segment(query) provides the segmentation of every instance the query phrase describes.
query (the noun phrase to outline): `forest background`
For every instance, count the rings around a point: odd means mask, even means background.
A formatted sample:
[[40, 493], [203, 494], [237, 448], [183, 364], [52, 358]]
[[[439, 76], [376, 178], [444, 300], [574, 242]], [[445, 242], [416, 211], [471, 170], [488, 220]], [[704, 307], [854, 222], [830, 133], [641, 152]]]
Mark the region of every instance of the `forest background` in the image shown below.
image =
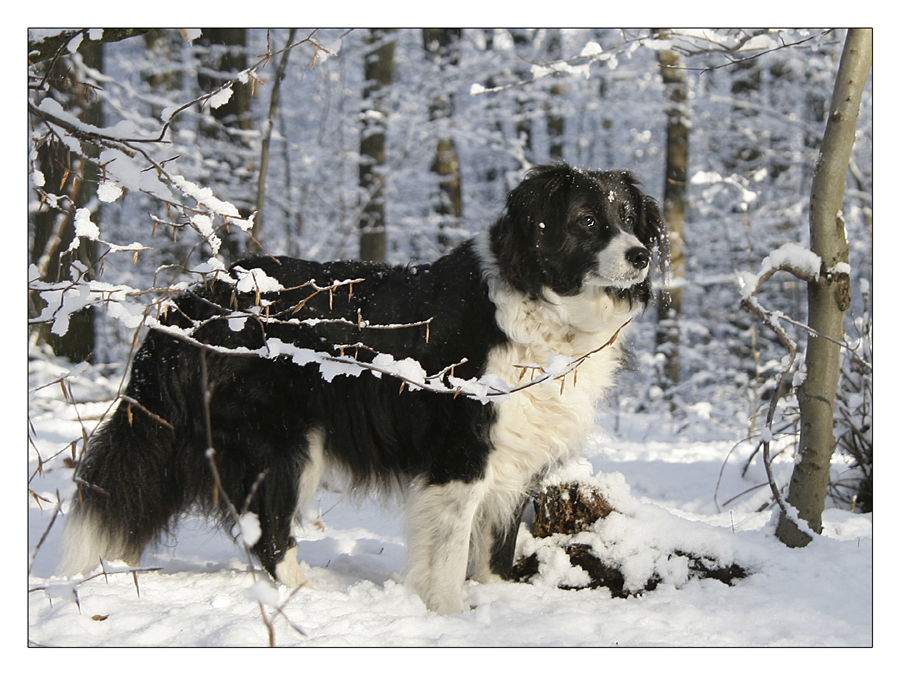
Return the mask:
[[[809, 195], [846, 30], [378, 29], [211, 29], [139, 31], [135, 33], [30, 31], [28, 40], [47, 44], [47, 55], [29, 69], [29, 359], [87, 364], [98, 377], [121, 378], [142, 325], [171, 293], [249, 254], [269, 253], [319, 259], [363, 257], [397, 263], [430, 260], [487, 227], [501, 210], [504, 197], [531, 165], [562, 159], [582, 168], [630, 168], [664, 206], [671, 229], [672, 265], [661, 281], [659, 302], [643, 316], [634, 341], [635, 369], [624, 376], [612, 409], [665, 419], [674, 433], [737, 432], [753, 447], [773, 438], [777, 453], [793, 452], [798, 419], [793, 387], [778, 385], [787, 354], [782, 342], [741, 305], [743, 280], [785, 243], [809, 248]], [[872, 382], [872, 339], [873, 237], [873, 99], [871, 78], [864, 91], [845, 195], [844, 220], [848, 231], [851, 301], [845, 324], [847, 339], [835, 432], [849, 468], [831, 482], [829, 504], [856, 510], [871, 510]], [[759, 297], [767, 308], [802, 325], [806, 322], [806, 285], [786, 273], [769, 279]], [[805, 345], [806, 330], [788, 320], [781, 325], [795, 343]], [[777, 392], [778, 406], [772, 433], [765, 429], [765, 409]]]
[[[29, 247], [33, 273], [43, 283], [76, 280], [49, 308], [33, 292], [31, 346], [47, 343], [57, 355], [121, 368], [132, 348], [135, 313], [197, 274], [261, 251], [317, 259], [360, 257], [398, 263], [432, 259], [488, 226], [499, 213], [505, 194], [531, 165], [561, 159], [579, 167], [631, 169], [664, 205], [671, 232], [672, 264], [660, 304], [642, 319], [657, 326], [640, 332], [643, 384], [626, 395], [625, 406], [661, 408], [683, 419], [694, 405], [717, 400], [710, 418], [729, 421], [743, 417], [752, 436], [759, 408], [773, 393], [786, 349], [740, 305], [741, 272], [758, 270], [764, 257], [787, 242], [809, 247], [808, 210], [810, 188], [845, 31], [795, 30], [652, 31], [535, 29], [321, 30], [212, 29], [196, 32], [169, 30], [77, 35], [59, 58], [42, 58], [33, 77], [51, 92], [33, 99]], [[848, 179], [844, 214], [850, 246], [851, 299], [847, 330], [857, 349], [870, 350], [872, 271], [872, 100], [870, 80], [862, 103]], [[805, 285], [785, 274], [772, 279], [763, 291], [768, 308], [805, 323]], [[112, 281], [134, 289], [124, 297], [86, 291], [77, 282]], [[73, 123], [84, 139], [95, 128], [105, 133], [78, 146], [47, 119]], [[102, 309], [118, 302], [139, 304], [110, 322]], [[59, 31], [48, 32], [47, 50], [60, 48]], [[803, 329], [785, 326], [792, 338], [803, 345]], [[212, 201], [197, 196], [200, 186], [211, 191]]]

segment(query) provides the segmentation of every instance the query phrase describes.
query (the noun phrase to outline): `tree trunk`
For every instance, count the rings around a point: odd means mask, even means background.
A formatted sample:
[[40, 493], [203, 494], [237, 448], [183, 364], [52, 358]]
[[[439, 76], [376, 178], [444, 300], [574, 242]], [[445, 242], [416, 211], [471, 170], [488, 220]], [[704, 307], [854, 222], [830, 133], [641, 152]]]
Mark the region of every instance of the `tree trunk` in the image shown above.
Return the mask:
[[[209, 141], [204, 149], [207, 159], [215, 158], [221, 162], [210, 178], [214, 190], [221, 189], [238, 208], [242, 218], [249, 218], [256, 200], [249, 183], [243, 176], [249, 151], [247, 136], [241, 132], [251, 130], [251, 87], [249, 83], [236, 83], [232, 88], [232, 95], [223, 105], [208, 108], [208, 114], [201, 118], [200, 131]], [[212, 92], [247, 68], [247, 28], [216, 28], [202, 30], [202, 36], [193, 44], [206, 50], [196, 77], [202, 92]], [[244, 239], [235, 230], [222, 228], [217, 233], [223, 243], [220, 251], [226, 258], [226, 263], [235, 261], [244, 255], [243, 251]]]
[[[589, 544], [579, 541], [579, 533], [591, 531], [599, 522], [617, 511], [600, 489], [591, 482], [574, 481], [558, 485], [550, 485], [534, 500], [535, 518], [533, 533], [538, 547], [554, 550], [552, 567], [557, 568], [566, 557], [571, 566], [580, 568], [587, 573], [588, 581], [574, 585], [560, 584], [562, 589], [594, 588], [607, 587], [613, 597], [624, 598], [654, 590], [660, 582], [658, 574], [649, 574], [642, 588], [626, 588], [620, 562], [612, 560]], [[688, 551], [673, 550], [670, 557], [683, 558], [690, 578], [712, 578], [727, 584], [747, 576], [748, 572], [737, 564], [723, 565], [707, 554], [699, 554]], [[529, 581], [541, 574], [543, 564], [538, 550], [530, 555], [517, 560], [510, 571], [509, 578], [516, 581]]]
[[[840, 347], [827, 339], [843, 340], [843, 316], [850, 303], [848, 245], [842, 213], [844, 192], [861, 99], [872, 61], [872, 32], [869, 28], [848, 31], [837, 75], [830, 111], [811, 189], [810, 212], [811, 250], [823, 259], [818, 281], [808, 283], [809, 325], [821, 338], [810, 333], [806, 357], [806, 378], [798, 392], [801, 421], [798, 459], [793, 472], [787, 501], [814, 532], [820, 533], [832, 453], [834, 446], [834, 401], [840, 375]], [[787, 514], [782, 513], [776, 533], [781, 541], [791, 547], [805, 546], [812, 539]]]
[[664, 389], [680, 383], [680, 335], [679, 322], [685, 273], [684, 249], [684, 225], [686, 209], [689, 137], [688, 88], [686, 74], [679, 54], [670, 50], [660, 51], [658, 58], [669, 104], [667, 111], [666, 179], [664, 190], [664, 214], [667, 225], [667, 235], [662, 244], [661, 256], [668, 261], [668, 286], [660, 290], [658, 307], [657, 348], [664, 356], [663, 371], [660, 384]]
[[[521, 168], [528, 168], [533, 162], [533, 151], [532, 114], [535, 107], [533, 93], [527, 88], [521, 88], [516, 91], [515, 128], [516, 137], [513, 141], [520, 144], [521, 158], [520, 156]], [[518, 29], [511, 29], [513, 44], [523, 63], [526, 63], [532, 45], [535, 29], [516, 28]], [[520, 82], [526, 82], [530, 77], [530, 69], [524, 66], [516, 69], [515, 76]]]
[[366, 42], [374, 47], [365, 56], [365, 82], [363, 95], [362, 125], [360, 147], [359, 185], [363, 191], [365, 200], [360, 218], [360, 260], [385, 261], [387, 247], [382, 166], [385, 161], [385, 142], [387, 109], [386, 90], [393, 78], [393, 59], [395, 42], [385, 39], [393, 30], [371, 29]]
[[[446, 127], [438, 140], [435, 158], [430, 170], [437, 175], [439, 190], [434, 212], [438, 217], [438, 244], [443, 252], [458, 243], [458, 234], [462, 218], [462, 195], [459, 162], [454, 141]], [[423, 29], [423, 41], [425, 48], [432, 56], [433, 61], [440, 70], [446, 67], [455, 68], [458, 64], [458, 46], [461, 35], [461, 29]], [[433, 101], [430, 110], [431, 121], [449, 120], [453, 117], [454, 105], [452, 93], [448, 91], [438, 95]]]
[[[150, 108], [152, 117], [156, 120], [161, 120], [165, 101], [177, 100], [179, 93], [183, 91], [185, 75], [180, 67], [188, 42], [172, 30], [164, 29], [153, 29], [143, 36], [146, 58], [142, 78], [146, 86], [152, 94]], [[177, 228], [164, 226], [157, 231], [157, 236], [162, 235], [157, 241], [155, 247], [159, 252], [159, 260], [180, 264], [188, 258], [191, 248], [190, 238], [179, 237]], [[163, 222], [170, 220], [171, 213], [168, 206], [160, 201], [155, 201], [151, 207]], [[181, 129], [185, 125], [184, 118], [177, 117], [169, 122], [168, 138], [176, 138]], [[176, 277], [179, 273], [172, 271]], [[188, 81], [192, 81], [192, 75]]]
[[[84, 238], [73, 252], [67, 251], [75, 236], [74, 215], [76, 210], [91, 203], [92, 219], [100, 223], [99, 204], [95, 197], [95, 190], [101, 174], [94, 159], [100, 155], [97, 147], [86, 142], [81, 145], [86, 157], [74, 156], [66, 146], [56, 143], [43, 144], [38, 154], [41, 169], [47, 179], [47, 192], [56, 189], [56, 195], [66, 195], [71, 201], [71, 208], [64, 212], [52, 209], [36, 213], [32, 218], [33, 233], [31, 259], [38, 267], [44, 281], [53, 282], [72, 279], [70, 266], [75, 256], [87, 270], [84, 279], [95, 279], [96, 242]], [[87, 307], [71, 315], [66, 333], [60, 336], [51, 332], [51, 323], [40, 325], [40, 339], [49, 345], [55, 354], [76, 362], [91, 358], [95, 349], [96, 339], [94, 307]], [[71, 109], [83, 122], [100, 128], [104, 126], [101, 102], [93, 96], [91, 88], [78, 81], [80, 68], [74, 68], [69, 60], [55, 62], [60, 76], [49, 79], [60, 89], [62, 98], [71, 100]], [[85, 66], [102, 72], [103, 58], [103, 42], [91, 41], [79, 50]], [[37, 296], [30, 298], [32, 316], [40, 314], [43, 301]], [[69, 200], [60, 199], [63, 204]]]
[[[557, 82], [549, 87], [549, 96], [545, 104], [547, 112], [547, 131], [549, 139], [549, 155], [552, 160], [562, 160], [564, 156], [564, 137], [565, 119], [562, 113], [564, 88], [561, 83]], [[550, 33], [548, 39], [548, 57], [551, 62], [562, 58], [561, 30], [553, 29]]]
[[[202, 91], [209, 92], [233, 78], [235, 74], [246, 69], [247, 65], [246, 51], [247, 43], [247, 29], [241, 28], [202, 29], [202, 34], [195, 44], [206, 46], [209, 50], [204, 60], [204, 67], [198, 71], [198, 83]], [[209, 109], [210, 115], [221, 123], [221, 127], [216, 127], [211, 130], [211, 135], [228, 139], [234, 141], [242, 136], [223, 133], [228, 128], [246, 131], [251, 129], [250, 109], [251, 91], [249, 84], [240, 83], [232, 87], [232, 96], [222, 105]]]
[[294, 40], [297, 28], [292, 28], [289, 32], [286, 43], [286, 49], [282, 54], [271, 87], [270, 104], [267, 118], [264, 123], [259, 170], [258, 174], [256, 206], [254, 221], [251, 233], [253, 237], [248, 246], [250, 252], [257, 253], [261, 250], [258, 242], [263, 222], [263, 210], [265, 202], [265, 193], [270, 153], [271, 138], [279, 103], [280, 88], [285, 76], [287, 62], [291, 51], [290, 46]]

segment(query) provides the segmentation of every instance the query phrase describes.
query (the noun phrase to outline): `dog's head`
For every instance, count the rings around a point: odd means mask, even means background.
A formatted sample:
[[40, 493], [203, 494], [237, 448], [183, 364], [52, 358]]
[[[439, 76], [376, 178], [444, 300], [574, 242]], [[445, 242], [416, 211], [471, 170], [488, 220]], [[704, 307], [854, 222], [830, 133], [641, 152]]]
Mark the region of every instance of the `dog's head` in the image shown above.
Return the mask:
[[640, 295], [650, 296], [648, 274], [652, 251], [663, 235], [664, 225], [657, 202], [640, 191], [636, 178], [628, 171], [582, 171], [563, 164], [537, 166], [529, 171], [520, 185], [508, 194], [505, 212], [491, 230], [491, 245], [503, 277], [517, 289], [534, 297], [542, 297], [546, 288], [562, 295], [576, 295], [587, 285], [603, 286], [613, 291], [641, 290]]

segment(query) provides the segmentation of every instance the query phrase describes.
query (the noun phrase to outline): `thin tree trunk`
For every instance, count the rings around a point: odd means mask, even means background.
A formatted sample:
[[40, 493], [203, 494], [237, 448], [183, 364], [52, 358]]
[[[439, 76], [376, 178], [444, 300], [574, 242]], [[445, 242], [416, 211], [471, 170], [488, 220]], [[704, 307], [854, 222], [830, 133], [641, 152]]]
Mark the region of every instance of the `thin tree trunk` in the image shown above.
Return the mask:
[[363, 96], [362, 126], [360, 148], [359, 184], [363, 191], [365, 201], [360, 218], [360, 256], [361, 260], [385, 261], [387, 245], [384, 199], [383, 175], [380, 170], [384, 165], [387, 106], [385, 101], [387, 88], [393, 78], [393, 58], [395, 42], [385, 40], [392, 30], [372, 29], [366, 39], [374, 48], [365, 55], [365, 82]]
[[[850, 303], [848, 245], [842, 212], [845, 186], [861, 99], [872, 61], [872, 32], [869, 28], [848, 31], [837, 75], [829, 116], [812, 186], [810, 206], [811, 250], [823, 259], [818, 281], [808, 283], [809, 324], [821, 337], [809, 336], [806, 358], [806, 378], [798, 392], [801, 420], [798, 460], [794, 467], [787, 501], [814, 532], [820, 533], [832, 453], [834, 446], [834, 401], [840, 375], [840, 347], [827, 339], [843, 340], [843, 316]], [[805, 546], [811, 539], [788, 514], [782, 513], [776, 533], [781, 541], [791, 547]]]
[[[533, 161], [533, 154], [532, 149], [533, 135], [531, 115], [535, 107], [532, 93], [527, 87], [516, 91], [515, 128], [516, 137], [514, 141], [521, 144], [521, 168], [527, 168]], [[511, 30], [514, 46], [525, 64], [525, 55], [531, 48], [534, 36], [535, 29], [518, 28]], [[529, 69], [524, 66], [516, 69], [515, 76], [518, 80], [523, 82], [529, 79]]]
[[[434, 211], [438, 218], [438, 244], [443, 251], [457, 244], [458, 234], [462, 218], [462, 195], [459, 163], [454, 140], [449, 134], [449, 127], [445, 134], [438, 139], [434, 162], [431, 169], [438, 177], [439, 191]], [[423, 40], [425, 48], [432, 56], [433, 61], [440, 70], [446, 67], [452, 68], [458, 65], [458, 45], [461, 34], [461, 29], [423, 29]], [[454, 110], [453, 97], [451, 92], [440, 93], [433, 101], [430, 110], [431, 121], [451, 120]]]
[[688, 86], [680, 55], [670, 50], [660, 51], [658, 59], [669, 103], [666, 113], [667, 126], [666, 177], [664, 192], [664, 213], [667, 224], [667, 235], [661, 253], [668, 262], [668, 287], [660, 290], [657, 336], [657, 348], [665, 356], [661, 385], [665, 388], [680, 383], [680, 320], [683, 284], [685, 275], [684, 244], [684, 225], [686, 209], [689, 138], [688, 109]]
[[[248, 246], [250, 252], [259, 252], [260, 248], [258, 242], [263, 222], [263, 208], [265, 201], [265, 194], [266, 180], [269, 161], [271, 136], [277, 114], [281, 84], [285, 76], [287, 62], [291, 49], [286, 48], [281, 56], [272, 85], [269, 111], [265, 122], [261, 147], [261, 153], [257, 193], [256, 207], [252, 232], [253, 237]], [[293, 42], [297, 29], [291, 28], [285, 45], [289, 47]]]
[[[204, 68], [198, 72], [198, 82], [202, 91], [210, 92], [232, 78], [233, 74], [244, 70], [247, 66], [246, 50], [247, 42], [247, 28], [215, 28], [203, 29], [201, 38], [196, 43], [206, 45], [210, 50], [205, 59]], [[220, 122], [221, 126], [244, 131], [250, 130], [252, 122], [249, 115], [251, 96], [251, 86], [242, 83], [234, 86], [232, 96], [223, 104], [209, 110], [211, 116]], [[212, 137], [222, 136], [232, 142], [242, 137], [222, 133], [223, 129], [215, 128], [209, 132]]]
[[[564, 156], [564, 139], [565, 118], [561, 111], [563, 104], [564, 85], [558, 82], [549, 87], [549, 96], [545, 104], [547, 112], [547, 131], [549, 138], [549, 157], [554, 160], [562, 160]], [[554, 61], [562, 58], [561, 30], [554, 29], [549, 33], [548, 44], [548, 59]]]
[[[219, 175], [211, 176], [218, 188], [228, 191], [230, 201], [236, 204], [243, 218], [249, 218], [255, 201], [250, 183], [236, 178], [241, 175], [249, 147], [245, 134], [233, 132], [250, 131], [252, 124], [251, 111], [251, 87], [249, 83], [236, 83], [232, 88], [232, 95], [223, 105], [209, 109], [209, 115], [201, 117], [200, 133], [208, 139], [206, 147], [207, 157], [212, 156], [220, 157], [223, 167], [215, 169]], [[205, 48], [202, 67], [198, 69], [197, 78], [201, 91], [211, 92], [247, 68], [247, 28], [216, 28], [202, 30], [202, 35], [194, 44]], [[233, 262], [243, 256], [243, 238], [233, 229], [220, 229], [218, 235], [223, 243], [220, 251], [226, 258], [226, 262]]]

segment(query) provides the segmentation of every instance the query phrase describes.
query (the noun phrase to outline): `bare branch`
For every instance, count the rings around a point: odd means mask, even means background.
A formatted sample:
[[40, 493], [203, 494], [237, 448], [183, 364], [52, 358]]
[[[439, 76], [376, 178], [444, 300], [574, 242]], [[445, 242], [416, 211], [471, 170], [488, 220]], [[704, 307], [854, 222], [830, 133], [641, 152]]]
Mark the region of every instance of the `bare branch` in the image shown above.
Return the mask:
[[107, 43], [116, 42], [133, 37], [142, 35], [153, 29], [147, 28], [121, 28], [117, 29], [104, 29], [99, 37], [95, 38], [93, 32], [87, 29], [71, 30], [65, 30], [37, 41], [28, 41], [28, 58], [31, 65], [36, 64], [52, 57], [56, 57], [68, 51], [78, 51], [83, 45], [91, 43]]
[[56, 494], [57, 497], [56, 506], [52, 517], [49, 524], [45, 529], [40, 539], [34, 549], [30, 552], [29, 557], [28, 572], [30, 575], [35, 557], [46, 539], [50, 531], [54, 525], [57, 517], [61, 511], [61, 506], [62, 502], [58, 490]]

